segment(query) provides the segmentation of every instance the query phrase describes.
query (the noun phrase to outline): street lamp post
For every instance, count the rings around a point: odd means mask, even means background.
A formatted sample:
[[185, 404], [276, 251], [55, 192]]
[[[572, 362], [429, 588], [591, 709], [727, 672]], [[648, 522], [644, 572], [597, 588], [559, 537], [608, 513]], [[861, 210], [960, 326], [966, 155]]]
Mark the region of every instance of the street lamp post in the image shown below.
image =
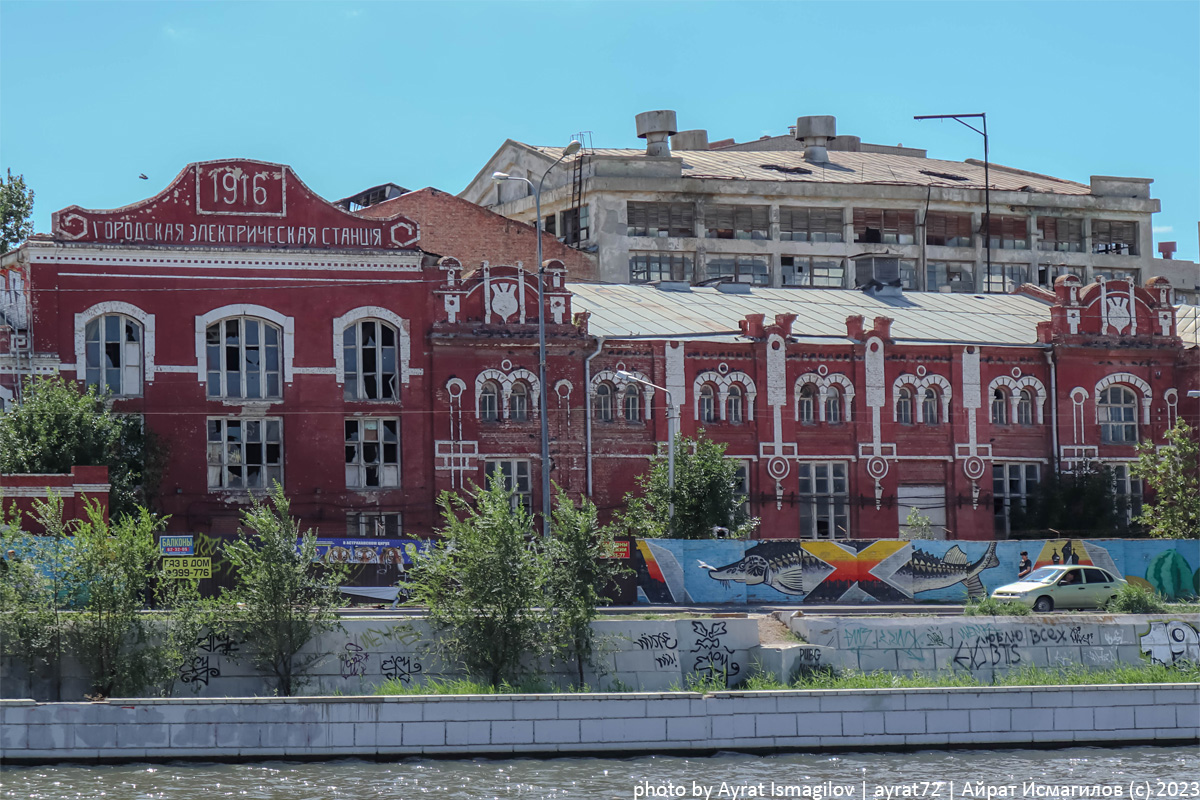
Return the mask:
[[539, 411], [540, 423], [543, 535], [549, 538], [552, 518], [551, 505], [548, 412], [546, 373], [546, 347], [544, 294], [545, 288], [545, 268], [542, 250], [542, 217], [540, 211], [540, 196], [544, 182], [551, 170], [566, 158], [578, 152], [582, 144], [576, 140], [567, 145], [560, 156], [544, 173], [536, 186], [527, 178], [496, 172], [492, 176], [494, 182], [510, 180], [523, 181], [529, 185], [534, 194], [536, 219], [535, 223], [536, 243], [536, 257], [538, 268], [538, 296], [539, 396]]
[[666, 397], [666, 410], [668, 426], [668, 489], [669, 493], [668, 520], [669, 528], [673, 520], [674, 511], [673, 496], [675, 482], [674, 478], [676, 425], [676, 410], [670, 390], [647, 381], [627, 371], [618, 371], [617, 374], [626, 380], [654, 388], [663, 392]]
[[[986, 285], [985, 292], [990, 291], [992, 287], [991, 276], [991, 229], [990, 206], [989, 154], [986, 118], [986, 112], [976, 114], [962, 114], [914, 116], [914, 120], [941, 119], [952, 119], [982, 135], [984, 143], [985, 199], [985, 215], [987, 222], [987, 226], [985, 234], [986, 261]], [[964, 118], [982, 118], [982, 130], [964, 121]]]

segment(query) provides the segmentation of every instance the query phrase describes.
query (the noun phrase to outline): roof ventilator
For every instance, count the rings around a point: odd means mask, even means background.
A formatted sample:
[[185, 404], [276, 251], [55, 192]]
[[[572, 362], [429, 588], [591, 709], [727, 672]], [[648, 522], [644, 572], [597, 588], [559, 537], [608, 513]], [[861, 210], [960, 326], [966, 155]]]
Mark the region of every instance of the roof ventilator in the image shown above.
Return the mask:
[[869, 254], [854, 258], [856, 288], [873, 297], [899, 297], [903, 296], [899, 257], [885, 254]]
[[836, 136], [836, 118], [832, 116], [808, 116], [798, 118], [795, 130], [795, 138], [804, 148], [804, 160], [814, 163], [828, 163], [827, 147], [830, 141]]
[[646, 155], [653, 157], [666, 157], [671, 155], [669, 137], [678, 132], [675, 110], [657, 110], [639, 113], [635, 118], [637, 137], [647, 139]]

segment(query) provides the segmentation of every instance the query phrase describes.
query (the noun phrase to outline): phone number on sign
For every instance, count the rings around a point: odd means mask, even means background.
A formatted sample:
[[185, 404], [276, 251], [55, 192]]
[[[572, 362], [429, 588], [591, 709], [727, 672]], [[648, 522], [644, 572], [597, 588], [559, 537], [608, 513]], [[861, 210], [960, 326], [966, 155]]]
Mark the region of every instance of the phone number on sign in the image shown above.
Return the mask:
[[163, 573], [165, 578], [190, 579], [204, 579], [211, 578], [211, 557], [181, 557], [177, 558], [163, 558]]

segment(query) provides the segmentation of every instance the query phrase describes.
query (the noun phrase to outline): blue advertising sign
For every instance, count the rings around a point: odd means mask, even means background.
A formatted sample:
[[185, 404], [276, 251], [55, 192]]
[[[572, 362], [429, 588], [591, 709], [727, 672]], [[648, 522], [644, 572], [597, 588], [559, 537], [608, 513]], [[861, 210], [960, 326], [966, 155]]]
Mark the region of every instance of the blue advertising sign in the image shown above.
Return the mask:
[[160, 536], [159, 543], [160, 554], [167, 556], [194, 556], [193, 535], [179, 535], [167, 536]]
[[399, 539], [329, 538], [319, 537], [316, 541], [317, 547], [314, 560], [334, 564], [387, 564], [406, 565], [411, 564], [414, 553], [423, 551], [430, 545], [427, 541], [415, 539]]

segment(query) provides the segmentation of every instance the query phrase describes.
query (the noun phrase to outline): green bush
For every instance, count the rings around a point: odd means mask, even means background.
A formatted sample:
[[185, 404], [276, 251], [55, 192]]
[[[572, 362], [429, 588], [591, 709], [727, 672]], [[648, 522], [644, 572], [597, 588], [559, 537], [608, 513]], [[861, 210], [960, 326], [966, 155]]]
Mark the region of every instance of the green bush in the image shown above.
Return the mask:
[[1116, 613], [1162, 613], [1168, 610], [1167, 606], [1159, 596], [1154, 592], [1127, 582], [1122, 585], [1114, 597], [1106, 606], [1106, 610]]
[[968, 601], [964, 608], [964, 616], [1028, 616], [1032, 612], [1029, 607], [1021, 603], [1013, 601], [1001, 602], [989, 597], [985, 597], [981, 599]]

